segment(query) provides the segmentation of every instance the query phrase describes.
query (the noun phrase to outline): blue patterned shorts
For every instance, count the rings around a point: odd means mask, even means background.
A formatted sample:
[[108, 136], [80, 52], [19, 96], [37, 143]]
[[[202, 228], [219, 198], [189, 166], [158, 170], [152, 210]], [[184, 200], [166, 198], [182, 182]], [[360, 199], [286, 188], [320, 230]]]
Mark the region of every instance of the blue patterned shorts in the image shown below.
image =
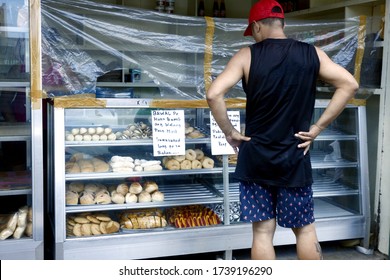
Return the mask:
[[246, 222], [251, 222], [262, 221], [270, 219], [277, 218], [277, 222], [279, 226], [287, 228], [299, 228], [314, 222], [314, 209], [313, 194], [311, 186], [294, 188], [290, 188], [266, 186], [261, 186], [255, 183], [241, 181], [239, 185], [240, 187], [240, 195], [241, 221]]

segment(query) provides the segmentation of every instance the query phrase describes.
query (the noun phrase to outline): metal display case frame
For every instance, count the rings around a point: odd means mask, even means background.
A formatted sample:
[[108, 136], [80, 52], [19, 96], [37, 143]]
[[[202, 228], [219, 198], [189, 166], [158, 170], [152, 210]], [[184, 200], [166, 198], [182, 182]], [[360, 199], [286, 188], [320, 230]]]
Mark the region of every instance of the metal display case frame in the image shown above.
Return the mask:
[[[86, 205], [66, 206], [65, 198], [66, 182], [74, 180], [118, 178], [124, 176], [109, 172], [105, 173], [65, 174], [65, 148], [70, 147], [91, 147], [95, 145], [124, 146], [152, 145], [152, 141], [148, 139], [144, 142], [125, 140], [100, 143], [81, 143], [65, 141], [65, 129], [67, 125], [65, 119], [66, 108], [56, 105], [55, 98], [48, 106], [49, 121], [48, 128], [50, 141], [48, 159], [51, 163], [49, 170], [49, 213], [51, 220], [51, 230], [54, 237], [55, 259], [142, 259], [198, 253], [223, 251], [226, 259], [231, 259], [233, 250], [251, 247], [252, 237], [251, 224], [229, 222], [229, 211], [224, 212], [224, 223], [216, 226], [212, 226], [162, 230], [152, 230], [132, 233], [118, 233], [98, 236], [66, 237], [66, 215], [71, 213], [118, 210], [144, 206], [133, 206], [113, 204], [103, 205]], [[351, 239], [362, 239], [362, 246], [368, 247], [369, 239], [369, 205], [366, 126], [366, 115], [365, 106], [349, 105], [348, 107], [356, 112], [356, 135], [348, 135], [343, 139], [356, 142], [358, 159], [351, 163], [318, 163], [313, 160], [313, 169], [340, 167], [352, 167], [358, 169], [357, 176], [358, 187], [354, 190], [348, 190], [341, 188], [328, 189], [321, 191], [314, 191], [315, 198], [351, 195], [358, 198], [359, 209], [358, 213], [351, 212], [347, 215], [338, 215], [338, 211], [348, 211], [335, 205], [325, 203], [321, 203], [316, 206], [316, 224], [319, 240], [324, 241]], [[234, 185], [228, 178], [235, 168], [228, 164], [228, 156], [224, 155], [221, 166], [208, 171], [202, 170], [203, 174], [219, 174], [221, 179], [219, 184], [219, 189], [215, 188], [210, 192], [219, 194], [202, 202], [203, 198], [198, 198], [190, 196], [186, 199], [178, 201], [157, 203], [145, 207], [168, 207], [182, 205], [202, 203], [219, 203], [224, 205], [224, 209], [229, 209], [232, 202], [237, 202], [238, 197]], [[127, 99], [104, 99], [104, 109], [139, 108], [148, 108], [151, 100]], [[277, 227], [274, 242], [275, 246], [295, 243], [295, 237], [290, 230]], [[197, 172], [192, 170], [188, 172], [183, 170], [179, 171], [164, 170], [159, 172], [143, 173], [142, 176], [182, 176]], [[318, 141], [333, 140], [344, 136], [333, 136], [325, 131], [323, 135], [318, 137]], [[316, 100], [316, 108], [325, 108], [329, 100]], [[192, 139], [185, 143], [208, 143], [210, 138], [199, 140]], [[142, 175], [136, 172], [125, 177], [138, 176]], [[82, 109], [87, 107], [80, 106], [76, 108]], [[203, 108], [197, 109], [203, 112]], [[201, 116], [207, 116], [202, 112]]]

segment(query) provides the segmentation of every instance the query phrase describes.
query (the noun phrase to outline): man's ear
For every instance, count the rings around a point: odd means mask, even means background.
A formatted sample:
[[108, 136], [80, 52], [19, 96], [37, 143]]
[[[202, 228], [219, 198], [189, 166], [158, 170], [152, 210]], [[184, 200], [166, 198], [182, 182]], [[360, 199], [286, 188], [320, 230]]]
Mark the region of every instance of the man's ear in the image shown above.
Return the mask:
[[254, 21], [252, 25], [252, 32], [255, 33], [259, 33], [259, 32], [261, 28], [260, 24], [258, 22]]

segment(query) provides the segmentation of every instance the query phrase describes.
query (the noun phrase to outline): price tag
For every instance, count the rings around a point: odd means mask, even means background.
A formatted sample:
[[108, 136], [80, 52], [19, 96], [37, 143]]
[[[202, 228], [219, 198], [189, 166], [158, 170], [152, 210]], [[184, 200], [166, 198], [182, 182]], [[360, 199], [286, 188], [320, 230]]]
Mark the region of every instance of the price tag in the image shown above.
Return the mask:
[[152, 110], [152, 119], [153, 141], [153, 152], [154, 156], [185, 155], [185, 127], [184, 110]]
[[[212, 155], [228, 155], [235, 154], [234, 150], [233, 149], [230, 144], [226, 141], [226, 138], [224, 134], [216, 122], [211, 112], [210, 113], [210, 117], [211, 139], [211, 149]], [[240, 115], [239, 111], [228, 111], [228, 116], [234, 127], [237, 131], [240, 131]]]

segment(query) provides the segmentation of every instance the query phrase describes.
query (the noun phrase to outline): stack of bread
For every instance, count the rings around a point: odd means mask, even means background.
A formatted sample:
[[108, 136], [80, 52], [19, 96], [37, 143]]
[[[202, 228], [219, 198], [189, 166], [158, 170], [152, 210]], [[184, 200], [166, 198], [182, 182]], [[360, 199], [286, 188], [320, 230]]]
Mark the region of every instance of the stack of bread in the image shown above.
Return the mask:
[[157, 160], [135, 159], [134, 159], [130, 156], [117, 156], [117, 155], [111, 157], [109, 164], [113, 172], [130, 172], [137, 171], [135, 172], [150, 171], [158, 171], [162, 170], [161, 161]]
[[70, 157], [69, 161], [66, 162], [65, 167], [65, 172], [68, 173], [82, 173], [103, 172], [107, 172], [110, 170], [110, 166], [104, 161], [96, 157], [93, 157], [89, 155], [82, 153], [75, 153]]
[[20, 239], [24, 235], [28, 237], [32, 237], [32, 208], [27, 206], [23, 206], [16, 212], [11, 214], [5, 215], [0, 215], [0, 240], [4, 240], [12, 236], [12, 237], [16, 239]]
[[162, 228], [167, 226], [167, 222], [165, 217], [162, 211], [157, 209], [149, 209], [151, 210], [139, 211], [127, 211], [123, 212], [119, 215], [119, 219], [120, 223], [122, 229], [143, 229]]
[[74, 128], [70, 130], [72, 131], [65, 131], [65, 136], [67, 141], [105, 141], [109, 140], [111, 141], [116, 139], [116, 135], [113, 133], [111, 128], [107, 127], [106, 128], [102, 127], [82, 127], [80, 128]]
[[159, 202], [164, 201], [164, 194], [160, 191], [156, 182], [148, 180], [142, 183], [138, 182], [134, 182], [129, 185], [128, 183], [122, 183], [108, 187], [99, 183], [94, 183], [72, 182], [67, 185], [66, 196], [66, 204], [71, 205], [84, 204], [82, 205], [101, 204], [108, 204], [113, 203], [118, 204], [144, 202]]
[[214, 168], [214, 160], [207, 156], [205, 156], [204, 152], [200, 149], [188, 149], [185, 151], [185, 155], [181, 155], [164, 157], [162, 161], [165, 168], [169, 170], [188, 170], [193, 169], [210, 168]]
[[200, 205], [192, 205], [190, 206], [186, 206], [170, 208], [166, 210], [166, 214], [168, 218], [169, 223], [174, 226], [178, 228], [185, 228], [190, 227], [203, 226], [216, 225], [221, 223], [221, 221], [217, 214], [212, 210], [204, 206]]
[[110, 216], [104, 213], [81, 213], [74, 216], [68, 216], [66, 220], [66, 228], [67, 236], [78, 236], [76, 237], [85, 236], [108, 234], [115, 233], [119, 231], [120, 227], [119, 222], [112, 220]]
[[141, 184], [140, 182], [134, 182], [129, 185], [127, 183], [123, 183], [119, 184], [115, 190], [111, 192], [112, 201], [117, 204], [126, 203], [132, 203], [159, 202], [164, 201], [164, 194], [160, 191], [156, 182], [152, 181], [146, 181]]
[[123, 131], [119, 131], [115, 133], [117, 139], [125, 140], [130, 139], [151, 139], [152, 137], [152, 128], [148, 125], [142, 122], [136, 122], [138, 123], [133, 123], [128, 125]]

